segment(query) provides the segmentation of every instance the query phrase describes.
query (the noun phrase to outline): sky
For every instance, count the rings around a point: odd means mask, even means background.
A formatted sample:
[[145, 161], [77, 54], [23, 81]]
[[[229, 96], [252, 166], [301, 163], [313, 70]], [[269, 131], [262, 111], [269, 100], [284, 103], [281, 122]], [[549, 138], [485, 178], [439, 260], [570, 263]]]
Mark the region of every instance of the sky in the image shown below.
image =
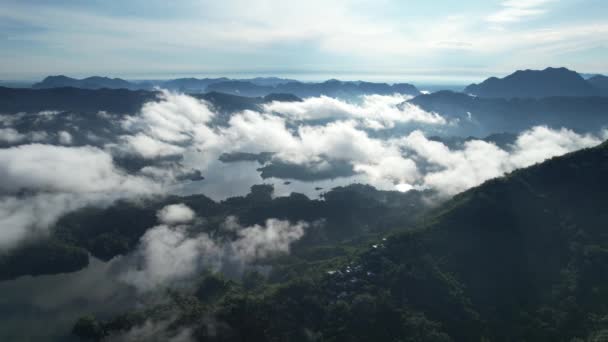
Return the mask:
[[63, 74], [74, 77], [102, 75], [132, 79], [247, 75], [254, 76], [287, 76], [303, 79], [326, 78], [407, 81], [446, 83], [475, 80], [494, 75], [505, 75], [517, 69], [534, 69], [563, 66], [585, 73], [608, 73], [608, 3], [604, 0], [428, 0], [424, 1], [400, 0], [253, 0], [193, 1], [127, 0], [121, 1], [85, 0], [0, 0], [0, 80], [36, 80], [48, 75]]

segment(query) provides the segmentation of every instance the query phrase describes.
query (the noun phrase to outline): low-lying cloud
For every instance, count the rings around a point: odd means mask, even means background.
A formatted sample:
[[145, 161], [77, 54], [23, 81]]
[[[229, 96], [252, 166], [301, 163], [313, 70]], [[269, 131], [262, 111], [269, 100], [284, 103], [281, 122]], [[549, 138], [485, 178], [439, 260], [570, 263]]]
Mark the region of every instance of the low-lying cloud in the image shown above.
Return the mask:
[[404, 138], [404, 146], [415, 153], [418, 158], [438, 168], [438, 170], [431, 170], [422, 176], [421, 181], [422, 186], [434, 189], [446, 195], [453, 195], [478, 185], [487, 180], [501, 176], [516, 169], [526, 167], [553, 157], [584, 148], [598, 145], [602, 142], [601, 138], [588, 134], [582, 135], [566, 129], [555, 130], [542, 126], [538, 126], [524, 132], [518, 136], [514, 144], [509, 149], [504, 150], [491, 143], [480, 140], [467, 141], [461, 150], [450, 150], [445, 144], [427, 139], [422, 132], [416, 131]]
[[160, 192], [162, 187], [146, 178], [127, 174], [119, 170], [114, 166], [111, 155], [104, 151], [94, 147], [69, 147], [39, 144], [30, 144], [0, 149], [0, 224], [1, 229], [0, 249], [8, 248], [35, 233], [43, 233], [63, 214], [88, 205], [104, 205], [118, 198], [147, 195]]
[[190, 222], [195, 219], [195, 213], [190, 208], [183, 204], [173, 204], [163, 207], [157, 214], [158, 219], [161, 223], [166, 224], [182, 224]]
[[[109, 121], [102, 131], [88, 132], [98, 126], [81, 129], [68, 120], [69, 128], [58, 125], [55, 132], [23, 131], [12, 127], [27, 118], [27, 114], [1, 116], [0, 143], [17, 145], [0, 149], [0, 248], [7, 248], [30, 236], [32, 232], [45, 232], [61, 215], [87, 205], [105, 205], [118, 198], [128, 198], [168, 193], [171, 188], [196, 179], [228, 188], [231, 194], [245, 193], [259, 175], [240, 175], [239, 172], [256, 172], [254, 168], [233, 163], [230, 175], [244, 180], [241, 191], [233, 189], [235, 179], [223, 180], [224, 171], [217, 171], [218, 159], [222, 153], [241, 152], [253, 153], [272, 152], [267, 163], [290, 170], [306, 169], [318, 175], [346, 177], [384, 189], [404, 191], [423, 188], [432, 189], [447, 197], [478, 185], [487, 180], [555, 156], [599, 144], [606, 136], [577, 133], [567, 129], [556, 129], [540, 126], [531, 128], [519, 134], [512, 143], [499, 146], [485, 140], [469, 139], [456, 147], [429, 138], [428, 130], [447, 129], [455, 124], [436, 114], [426, 112], [404, 101], [406, 97], [400, 95], [388, 96], [372, 95], [362, 97], [357, 104], [326, 97], [309, 98], [301, 102], [273, 102], [261, 105], [259, 109], [234, 112], [221, 125], [214, 122], [219, 115], [210, 104], [187, 95], [162, 92], [158, 100], [145, 104], [138, 113], [124, 117], [100, 112], [95, 119]], [[180, 229], [174, 225], [191, 221], [172, 221], [168, 218], [155, 230], [181, 242]], [[97, 146], [81, 146], [73, 135], [80, 131], [104, 137]], [[115, 163], [126, 155], [147, 161], [125, 171]], [[33, 121], [42, 120], [47, 123], [69, 114], [35, 113]], [[379, 131], [399, 125], [406, 128], [399, 135], [381, 135]], [[52, 141], [65, 145], [31, 144], [32, 140], [50, 136], [58, 138]], [[164, 216], [170, 217], [175, 213], [189, 217], [176, 207]], [[279, 177], [290, 179], [288, 173]], [[205, 242], [203, 235], [197, 245]]]
[[0, 192], [12, 194], [23, 191], [84, 193], [109, 191], [146, 192], [150, 191], [152, 184], [141, 178], [123, 173], [114, 167], [112, 157], [105, 151], [92, 147], [67, 147], [39, 144], [29, 144], [0, 150]]
[[208, 103], [187, 96], [165, 92], [159, 101], [144, 106], [140, 114], [123, 121], [123, 127], [134, 129], [133, 134], [121, 137], [128, 149], [133, 149], [133, 141], [139, 140], [142, 145], [136, 148], [141, 155], [156, 156], [181, 153], [183, 166], [204, 171], [221, 153], [240, 152], [256, 153], [273, 152], [272, 159], [283, 165], [296, 165], [330, 175], [332, 165], [350, 164], [354, 173], [365, 176], [367, 182], [380, 188], [392, 183], [396, 189], [431, 188], [445, 195], [452, 195], [521, 167], [525, 167], [552, 157], [582, 148], [600, 144], [601, 137], [579, 134], [566, 129], [557, 130], [540, 126], [522, 132], [512, 145], [504, 148], [483, 140], [468, 140], [460, 147], [455, 149], [426, 137], [424, 126], [413, 126], [400, 136], [377, 137], [370, 132], [400, 124], [413, 122], [434, 127], [448, 127], [453, 124], [437, 114], [427, 112], [405, 101], [408, 97], [400, 95], [387, 96], [375, 95], [363, 96], [358, 104], [323, 96], [310, 98], [300, 102], [273, 102], [262, 105], [259, 111], [248, 110], [234, 113], [224, 125], [219, 126], [210, 124], [216, 115]]
[[[192, 279], [200, 272], [206, 270], [221, 271], [234, 274], [238, 274], [247, 266], [257, 261], [279, 254], [289, 253], [291, 244], [303, 236], [308, 224], [302, 221], [294, 224], [287, 221], [272, 219], [266, 220], [265, 225], [241, 226], [234, 217], [229, 217], [224, 224], [223, 228], [227, 236], [234, 234], [234, 238], [215, 238], [206, 233], [195, 233], [192, 225], [184, 224], [184, 219], [192, 220], [195, 218], [190, 216], [191, 210], [182, 204], [162, 208], [158, 213], [159, 221], [163, 224], [150, 228], [141, 239], [137, 250], [124, 262], [127, 266], [125, 272], [120, 276], [123, 280], [142, 291], [146, 291]], [[134, 262], [138, 265], [134, 268], [129, 266]]]
[[443, 125], [447, 123], [446, 119], [435, 113], [430, 113], [406, 102], [412, 97], [398, 94], [390, 95], [362, 95], [360, 104], [349, 103], [338, 99], [325, 96], [307, 98], [300, 102], [281, 102], [275, 101], [265, 105], [263, 111], [285, 116], [291, 119], [302, 121], [333, 119], [352, 119], [361, 120], [362, 126], [376, 130], [394, 127], [396, 123], [415, 123], [433, 125]]

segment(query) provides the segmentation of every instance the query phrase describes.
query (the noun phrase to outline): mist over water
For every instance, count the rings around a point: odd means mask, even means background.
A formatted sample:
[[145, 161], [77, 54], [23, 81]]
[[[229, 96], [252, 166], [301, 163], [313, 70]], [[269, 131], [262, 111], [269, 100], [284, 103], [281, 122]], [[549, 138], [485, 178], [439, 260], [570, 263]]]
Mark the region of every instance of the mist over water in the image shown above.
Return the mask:
[[[366, 176], [358, 175], [328, 179], [304, 181], [292, 179], [262, 178], [259, 171], [260, 163], [248, 161], [225, 163], [215, 159], [209, 165], [204, 180], [177, 185], [171, 188], [171, 192], [178, 195], [186, 195], [203, 194], [216, 201], [221, 201], [231, 197], [247, 195], [252, 185], [263, 184], [271, 184], [274, 188], [274, 196], [279, 197], [287, 196], [293, 192], [304, 194], [311, 199], [319, 199], [323, 192], [336, 187], [356, 183], [366, 183]], [[383, 185], [378, 183], [377, 188], [383, 190], [394, 190], [395, 186], [390, 180]]]
[[86, 314], [94, 313], [102, 317], [107, 317], [133, 307], [137, 304], [133, 289], [116, 278], [115, 273], [112, 269], [113, 262], [106, 263], [91, 257], [89, 266], [82, 270], [73, 273], [38, 276], [24, 276], [14, 280], [0, 282], [0, 290], [2, 294], [0, 298], [0, 340], [7, 341], [67, 341], [72, 339], [77, 340], [69, 334], [76, 319]]

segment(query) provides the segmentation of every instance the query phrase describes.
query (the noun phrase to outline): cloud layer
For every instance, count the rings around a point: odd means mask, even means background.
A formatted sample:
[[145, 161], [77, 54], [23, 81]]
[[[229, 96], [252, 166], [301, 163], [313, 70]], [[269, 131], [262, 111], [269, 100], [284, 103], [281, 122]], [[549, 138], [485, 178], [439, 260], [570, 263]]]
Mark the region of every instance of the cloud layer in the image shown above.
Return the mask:
[[[158, 213], [159, 221], [163, 223], [148, 230], [141, 239], [137, 249], [129, 259], [122, 262], [127, 266], [125, 271], [120, 277], [126, 282], [143, 291], [153, 290], [163, 286], [189, 280], [198, 273], [205, 270], [222, 271], [233, 274], [242, 272], [243, 268], [257, 261], [274, 255], [289, 253], [290, 245], [302, 237], [308, 224], [303, 222], [292, 224], [287, 221], [268, 219], [264, 226], [256, 225], [245, 227], [239, 225], [236, 218], [230, 216], [222, 227], [227, 236], [234, 234], [235, 238], [213, 238], [209, 234], [192, 232], [193, 226], [181, 224], [185, 218], [192, 221], [191, 210], [182, 203], [162, 208]], [[167, 222], [168, 213], [175, 215], [171, 220]], [[138, 265], [134, 268], [129, 266], [134, 262]]]
[[29, 144], [15, 147], [0, 149], [0, 225], [1, 229], [0, 250], [14, 245], [29, 236], [41, 234], [63, 214], [88, 205], [105, 205], [118, 198], [148, 195], [161, 192], [161, 186], [152, 182], [146, 178], [127, 174], [115, 168], [111, 155], [104, 151], [93, 147], [68, 147], [38, 144]]
[[[185, 150], [182, 163], [190, 167], [205, 170], [211, 160], [216, 160], [220, 153], [239, 152], [257, 153], [274, 152], [273, 160], [314, 170], [330, 168], [338, 162], [348, 162], [355, 173], [365, 176], [365, 182], [383, 187], [391, 183], [399, 189], [431, 188], [445, 195], [452, 195], [515, 169], [528, 166], [554, 156], [599, 144], [601, 137], [576, 133], [567, 129], [557, 130], [541, 126], [532, 128], [520, 134], [511, 145], [502, 148], [490, 142], [472, 139], [453, 150], [443, 143], [427, 138], [424, 131], [440, 129], [449, 130], [452, 124], [438, 114], [425, 112], [410, 104], [401, 102], [402, 96], [363, 96], [359, 105], [325, 97], [310, 98], [300, 102], [274, 102], [264, 105], [259, 112], [249, 110], [232, 114], [226, 126], [214, 126], [209, 123], [213, 115], [208, 103], [183, 100], [184, 95], [165, 93], [160, 103], [143, 107], [141, 115], [127, 119], [128, 123], [138, 122], [137, 127], [144, 127], [148, 138], [156, 141], [150, 145], [165, 144]], [[403, 135], [375, 136], [371, 132], [400, 125]], [[199, 120], [189, 120], [187, 125], [174, 125], [181, 120], [182, 113], [190, 113], [187, 117], [199, 117]], [[163, 121], [155, 118], [159, 108], [163, 108]], [[202, 116], [194, 115], [199, 110]], [[138, 131], [132, 134], [143, 134]]]
[[[403, 102], [403, 96], [364, 96], [357, 102], [348, 102], [324, 97], [310, 98], [300, 102], [271, 102], [256, 110], [235, 111], [222, 125], [213, 122], [219, 115], [209, 103], [181, 94], [162, 92], [158, 100], [147, 103], [138, 113], [124, 118], [101, 112], [98, 119], [109, 121], [101, 131], [87, 132], [105, 139], [86, 141], [97, 146], [83, 145], [82, 140], [61, 138], [61, 132], [85, 132], [65, 114], [56, 131], [44, 132], [46, 136], [60, 137], [51, 141], [62, 145], [30, 143], [30, 137], [38, 132], [19, 132], [12, 126], [24, 116], [3, 116], [1, 122], [4, 141], [16, 145], [0, 149], [0, 249], [9, 248], [29, 237], [45, 233], [61, 215], [88, 205], [106, 205], [117, 199], [169, 194], [176, 189], [187, 189], [189, 193], [197, 192], [191, 181], [205, 179], [202, 183], [224, 194], [238, 195], [246, 193], [251, 185], [262, 182], [255, 162], [223, 165], [217, 160], [222, 153], [239, 152], [255, 153], [273, 152], [268, 165], [336, 177], [345, 177], [343, 184], [355, 181], [390, 190], [432, 189], [444, 196], [452, 195], [514, 170], [569, 152], [599, 144], [606, 137], [540, 126], [523, 131], [509, 144], [499, 146], [483, 140], [469, 139], [461, 145], [448, 145], [428, 137], [434, 132], [447, 132], [458, 124]], [[191, 222], [194, 216], [186, 207], [168, 207], [159, 216], [161, 227], [156, 230], [160, 236], [170, 235], [181, 246], [180, 230], [172, 226]], [[58, 114], [36, 114], [34, 119], [52, 123]], [[267, 180], [278, 184], [288, 193], [290, 188], [283, 180], [271, 178]], [[319, 187], [314, 183], [299, 182], [297, 189]], [[199, 245], [206, 243], [202, 236]], [[283, 178], [290, 179], [289, 172]]]

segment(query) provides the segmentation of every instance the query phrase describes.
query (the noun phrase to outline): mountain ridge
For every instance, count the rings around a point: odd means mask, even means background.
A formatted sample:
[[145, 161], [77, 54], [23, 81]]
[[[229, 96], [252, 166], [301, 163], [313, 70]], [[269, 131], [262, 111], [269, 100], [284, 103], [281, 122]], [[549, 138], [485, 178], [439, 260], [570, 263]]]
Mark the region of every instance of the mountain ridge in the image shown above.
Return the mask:
[[323, 96], [340, 97], [350, 97], [369, 94], [376, 94], [391, 95], [395, 93], [410, 95], [419, 95], [420, 91], [413, 84], [403, 83], [392, 84], [357, 81], [341, 81], [333, 79], [322, 82], [302, 82], [291, 79], [286, 79], [275, 77], [258, 77], [246, 79], [231, 79], [226, 77], [214, 78], [181, 78], [164, 81], [147, 81], [133, 82], [118, 78], [111, 78], [99, 76], [93, 76], [81, 79], [72, 78], [62, 75], [48, 76], [41, 81], [32, 85], [32, 89], [50, 89], [68, 87], [87, 89], [105, 89], [153, 90], [157, 87], [175, 91], [194, 93], [211, 92], [216, 91], [236, 95], [254, 97], [261, 97], [276, 93], [289, 93], [299, 97]]
[[464, 92], [470, 94], [481, 97], [496, 98], [538, 98], [556, 96], [596, 96], [603, 93], [579, 74], [564, 67], [558, 68], [549, 67], [543, 70], [518, 70], [511, 74], [503, 78], [491, 77], [478, 84], [472, 84], [466, 87]]

